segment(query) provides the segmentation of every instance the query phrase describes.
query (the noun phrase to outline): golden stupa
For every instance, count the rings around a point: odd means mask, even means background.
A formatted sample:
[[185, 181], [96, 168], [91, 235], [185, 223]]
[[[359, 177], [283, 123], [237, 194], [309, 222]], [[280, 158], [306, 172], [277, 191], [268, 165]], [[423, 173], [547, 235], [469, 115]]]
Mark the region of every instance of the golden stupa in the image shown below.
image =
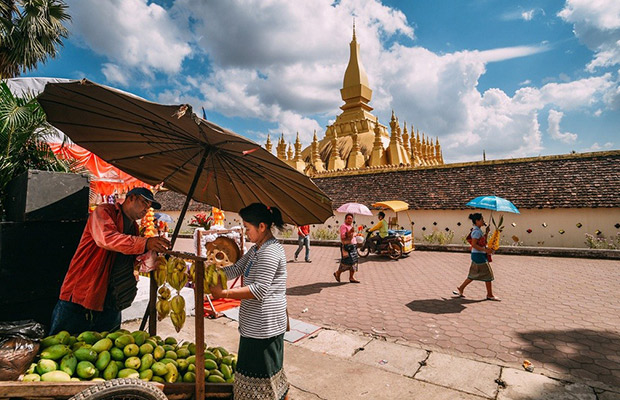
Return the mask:
[[[294, 168], [311, 176], [335, 175], [368, 169], [381, 169], [392, 170], [422, 166], [442, 165], [444, 163], [438, 137], [434, 142], [423, 134], [421, 138], [419, 131], [414, 132], [413, 124], [409, 133], [405, 122], [402, 129], [393, 110], [388, 128], [379, 122], [378, 118], [370, 112], [374, 109], [369, 105], [372, 95], [367, 75], [360, 59], [359, 45], [356, 40], [355, 27], [353, 25], [353, 36], [350, 45], [350, 59], [344, 75], [341, 97], [345, 104], [341, 106], [342, 113], [336, 117], [335, 122], [327, 127], [324, 137], [319, 141], [315, 132], [311, 145], [302, 150], [298, 133], [294, 145], [287, 144], [282, 134], [276, 145], [276, 156]], [[265, 147], [268, 151], [272, 152], [272, 143], [269, 135]]]

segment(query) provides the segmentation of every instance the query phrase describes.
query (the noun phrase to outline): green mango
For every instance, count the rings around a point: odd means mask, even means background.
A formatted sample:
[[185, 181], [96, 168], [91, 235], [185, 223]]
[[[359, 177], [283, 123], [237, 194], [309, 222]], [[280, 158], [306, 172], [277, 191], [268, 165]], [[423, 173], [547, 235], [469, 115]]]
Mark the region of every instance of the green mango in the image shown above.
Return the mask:
[[106, 369], [111, 360], [111, 355], [109, 351], [105, 350], [99, 353], [95, 364], [96, 368], [100, 371], [102, 371]]
[[139, 353], [139, 347], [135, 344], [129, 344], [124, 347], [123, 352], [126, 357], [133, 357], [138, 355]]
[[103, 372], [103, 378], [106, 380], [116, 379], [119, 369], [116, 363], [117, 362], [110, 362]]
[[51, 336], [49, 336], [45, 338], [40, 341], [40, 348], [43, 349], [53, 345], [61, 344], [60, 339], [55, 335]]
[[45, 373], [41, 375], [41, 381], [46, 382], [67, 382], [71, 380], [71, 378], [66, 372], [55, 370], [57, 371], [52, 371]]
[[66, 345], [60, 344], [50, 346], [45, 349], [39, 354], [42, 359], [47, 359], [58, 360], [71, 352], [71, 349]]
[[211, 383], [226, 383], [226, 380], [223, 378], [217, 375], [210, 375], [207, 377], [207, 381]]
[[162, 346], [158, 346], [154, 349], [153, 353], [155, 360], [160, 360], [164, 358], [166, 353], [163, 347]]
[[95, 363], [99, 354], [90, 348], [80, 347], [82, 348], [80, 348], [74, 352], [75, 357], [80, 361], [87, 361], [91, 363]]
[[163, 384], [165, 384], [165, 380], [160, 376], [156, 376], [156, 375], [151, 378], [151, 381]]
[[129, 334], [124, 334], [116, 338], [114, 342], [115, 346], [121, 349], [125, 349], [123, 348], [130, 344], [135, 344], [135, 339]]
[[105, 379], [98, 377], [94, 378], [93, 379], [92, 377], [91, 382], [104, 382], [105, 380]]
[[172, 359], [166, 358], [163, 359], [159, 361], [163, 362], [161, 363], [168, 364], [173, 364], [176, 368], [178, 365], [177, 361]]
[[116, 347], [114, 347], [109, 350], [112, 359], [116, 361], [123, 361], [125, 358], [124, 351]]
[[61, 359], [60, 366], [60, 370], [61, 370], [72, 376], [75, 372], [78, 361], [74, 354], [71, 353], [66, 355]]
[[153, 355], [151, 354], [144, 354], [140, 360], [140, 366], [139, 371], [142, 372], [147, 369], [150, 369], [155, 361]]
[[58, 333], [57, 332], [56, 336], [58, 339], [60, 344], [68, 345], [71, 336], [69, 332], [67, 331], [62, 331]]
[[165, 381], [169, 383], [173, 383], [177, 381], [179, 377], [179, 374], [177, 369], [175, 365], [171, 363], [165, 365], [168, 370], [168, 373], [164, 376]]
[[102, 338], [102, 336], [99, 332], [91, 331], [85, 331], [78, 335], [77, 339], [78, 341], [82, 341], [92, 345]]
[[212, 351], [212, 352], [215, 356], [217, 361], [220, 362], [222, 358], [223, 357], [221, 352], [217, 348]]
[[84, 342], [80, 342], [78, 341], [71, 346], [71, 350], [74, 352], [79, 349], [83, 347], [90, 346]]
[[140, 358], [133, 356], [128, 358], [125, 361], [125, 367], [128, 368], [137, 370], [140, 368], [141, 364]]
[[78, 381], [83, 381], [83, 380], [77, 377], [72, 377], [71, 376], [70, 381], [76, 381], [80, 382]]
[[22, 381], [27, 382], [32, 382], [39, 381], [41, 380], [41, 376], [37, 374], [31, 373], [32, 374], [27, 374], [23, 377]]
[[196, 353], [196, 344], [192, 343], [189, 343], [188, 347], [188, 351], [189, 349], [191, 355], [195, 355]]
[[210, 370], [210, 375], [217, 375], [221, 377], [224, 377], [223, 373], [218, 369], [214, 369]]
[[117, 366], [117, 368], [120, 372], [120, 370], [125, 368], [124, 363], [124, 361], [119, 361], [115, 360], [114, 362]]
[[98, 341], [92, 346], [92, 349], [98, 353], [100, 353], [103, 351], [108, 351], [112, 348], [113, 344], [112, 340], [108, 338], [103, 338]]
[[154, 352], [154, 348], [156, 348], [150, 343], [143, 343], [139, 348], [139, 355], [142, 356], [146, 354], [151, 354]]
[[58, 365], [55, 360], [46, 359], [42, 359], [37, 363], [37, 367], [35, 368], [36, 372], [40, 375], [44, 375], [44, 374], [52, 371], [56, 371], [58, 369]]
[[92, 363], [88, 361], [80, 361], [77, 366], [76, 370], [77, 376], [83, 379], [89, 379], [95, 376], [97, 370], [93, 364], [94, 363]]
[[130, 334], [131, 332], [129, 330], [122, 328], [120, 329], [117, 330], [117, 331], [122, 333], [125, 334]]
[[162, 346], [166, 352], [169, 351], [175, 351], [176, 349], [176, 347], [172, 345], [166, 344], [165, 344]]
[[188, 357], [187, 356], [186, 360], [188, 363], [189, 364], [195, 364], [196, 355], [192, 355]]
[[184, 372], [187, 368], [189, 364], [186, 359], [177, 359], [177, 362], [179, 371]]
[[126, 368], [121, 370], [118, 372], [118, 378], [134, 378], [139, 379], [140, 375], [138, 371], [130, 368]]
[[131, 334], [134, 338], [135, 344], [139, 346], [141, 346], [145, 341], [148, 336], [148, 333], [143, 331], [136, 331], [131, 333]]
[[176, 352], [177, 358], [186, 358], [190, 356], [191, 354], [189, 350], [185, 347], [181, 347], [183, 348], [179, 348]]
[[34, 374], [36, 369], [37, 363], [31, 363], [30, 366], [26, 372], [26, 374]]
[[106, 337], [114, 342], [117, 338], [124, 334], [123, 332], [115, 331], [116, 332], [109, 333]]
[[219, 368], [218, 367], [217, 363], [213, 360], [209, 359], [205, 359], [204, 367], [209, 370], [215, 369]]
[[224, 379], [227, 379], [231, 377], [232, 375], [232, 370], [230, 366], [225, 364], [221, 364], [220, 367], [220, 371], [222, 372]]
[[183, 376], [183, 382], [192, 383], [196, 381], [196, 376], [194, 372], [186, 372]]
[[75, 336], [71, 336], [70, 335], [69, 340], [67, 344], [70, 348], [71, 347], [76, 343], [77, 343], [77, 338]]
[[101, 334], [102, 338], [106, 338], [110, 332], [106, 331], [105, 331], [101, 332]]
[[196, 371], [196, 367], [195, 364], [188, 364], [187, 368], [187, 372], [194, 372]]
[[228, 356], [230, 353], [224, 348], [220, 346], [221, 347], [216, 347], [216, 348], [220, 353], [222, 357]]
[[145, 344], [150, 344], [153, 348], [153, 349], [158, 346], [158, 344], [156, 340], [152, 337], [146, 339]]
[[169, 358], [175, 360], [178, 358], [177, 353], [174, 351], [173, 351], [169, 350], [171, 351], [166, 351], [165, 356], [165, 358]]
[[165, 344], [170, 345], [177, 345], [177, 340], [173, 337], [167, 337], [165, 340]]
[[206, 381], [208, 380], [206, 379], [210, 374], [210, 370], [204, 369], [205, 382]]
[[151, 367], [151, 368], [156, 376], [164, 376], [168, 371], [165, 364], [161, 362], [155, 362]]
[[232, 378], [226, 379], [226, 383], [234, 383], [234, 376], [234, 375], [230, 377]]
[[149, 369], [142, 371], [139, 375], [139, 379], [146, 381], [150, 381], [153, 378], [154, 374], [152, 370], [150, 369]]

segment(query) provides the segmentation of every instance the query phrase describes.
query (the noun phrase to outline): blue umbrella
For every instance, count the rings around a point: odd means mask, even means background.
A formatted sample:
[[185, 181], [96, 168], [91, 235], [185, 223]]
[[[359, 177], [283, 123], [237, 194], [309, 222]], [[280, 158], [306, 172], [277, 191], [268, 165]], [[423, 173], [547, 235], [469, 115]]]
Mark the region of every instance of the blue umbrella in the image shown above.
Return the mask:
[[472, 207], [493, 210], [493, 211], [508, 212], [520, 214], [519, 210], [515, 207], [513, 203], [503, 198], [495, 196], [480, 196], [468, 202], [466, 205]]
[[154, 213], [154, 218], [159, 221], [164, 221], [162, 222], [170, 223], [174, 222], [174, 220], [170, 215], [163, 213], [162, 213], [156, 212], [158, 213]]

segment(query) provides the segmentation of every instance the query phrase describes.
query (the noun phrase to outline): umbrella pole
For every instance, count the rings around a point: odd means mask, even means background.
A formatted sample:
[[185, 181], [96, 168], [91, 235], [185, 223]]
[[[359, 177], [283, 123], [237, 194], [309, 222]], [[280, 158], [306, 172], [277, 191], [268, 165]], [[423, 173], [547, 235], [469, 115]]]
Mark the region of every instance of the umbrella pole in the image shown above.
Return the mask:
[[171, 249], [173, 249], [186, 213], [188, 207], [198, 182], [200, 176], [206, 162], [207, 157], [209, 152], [205, 150], [205, 152], [200, 162], [184, 204], [180, 214], [178, 218], [178, 222], [175, 227], [173, 235], [171, 239]]

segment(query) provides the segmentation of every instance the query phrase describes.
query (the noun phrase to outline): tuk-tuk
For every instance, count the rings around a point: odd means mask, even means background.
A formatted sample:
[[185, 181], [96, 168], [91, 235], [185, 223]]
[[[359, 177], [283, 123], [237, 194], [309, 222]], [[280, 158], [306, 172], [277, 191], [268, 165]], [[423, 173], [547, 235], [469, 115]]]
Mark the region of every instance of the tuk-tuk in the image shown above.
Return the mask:
[[[402, 237], [404, 245], [402, 252], [403, 254], [407, 254], [415, 249], [413, 233], [413, 224], [408, 212], [409, 207], [407, 203], [403, 201], [393, 200], [391, 201], [385, 201], [372, 204], [372, 207], [379, 208], [383, 210], [390, 210], [396, 213], [394, 217], [389, 218], [388, 225], [389, 233], [398, 235]], [[398, 213], [405, 211], [410, 223], [411, 229], [399, 229], [401, 226], [398, 221]]]

